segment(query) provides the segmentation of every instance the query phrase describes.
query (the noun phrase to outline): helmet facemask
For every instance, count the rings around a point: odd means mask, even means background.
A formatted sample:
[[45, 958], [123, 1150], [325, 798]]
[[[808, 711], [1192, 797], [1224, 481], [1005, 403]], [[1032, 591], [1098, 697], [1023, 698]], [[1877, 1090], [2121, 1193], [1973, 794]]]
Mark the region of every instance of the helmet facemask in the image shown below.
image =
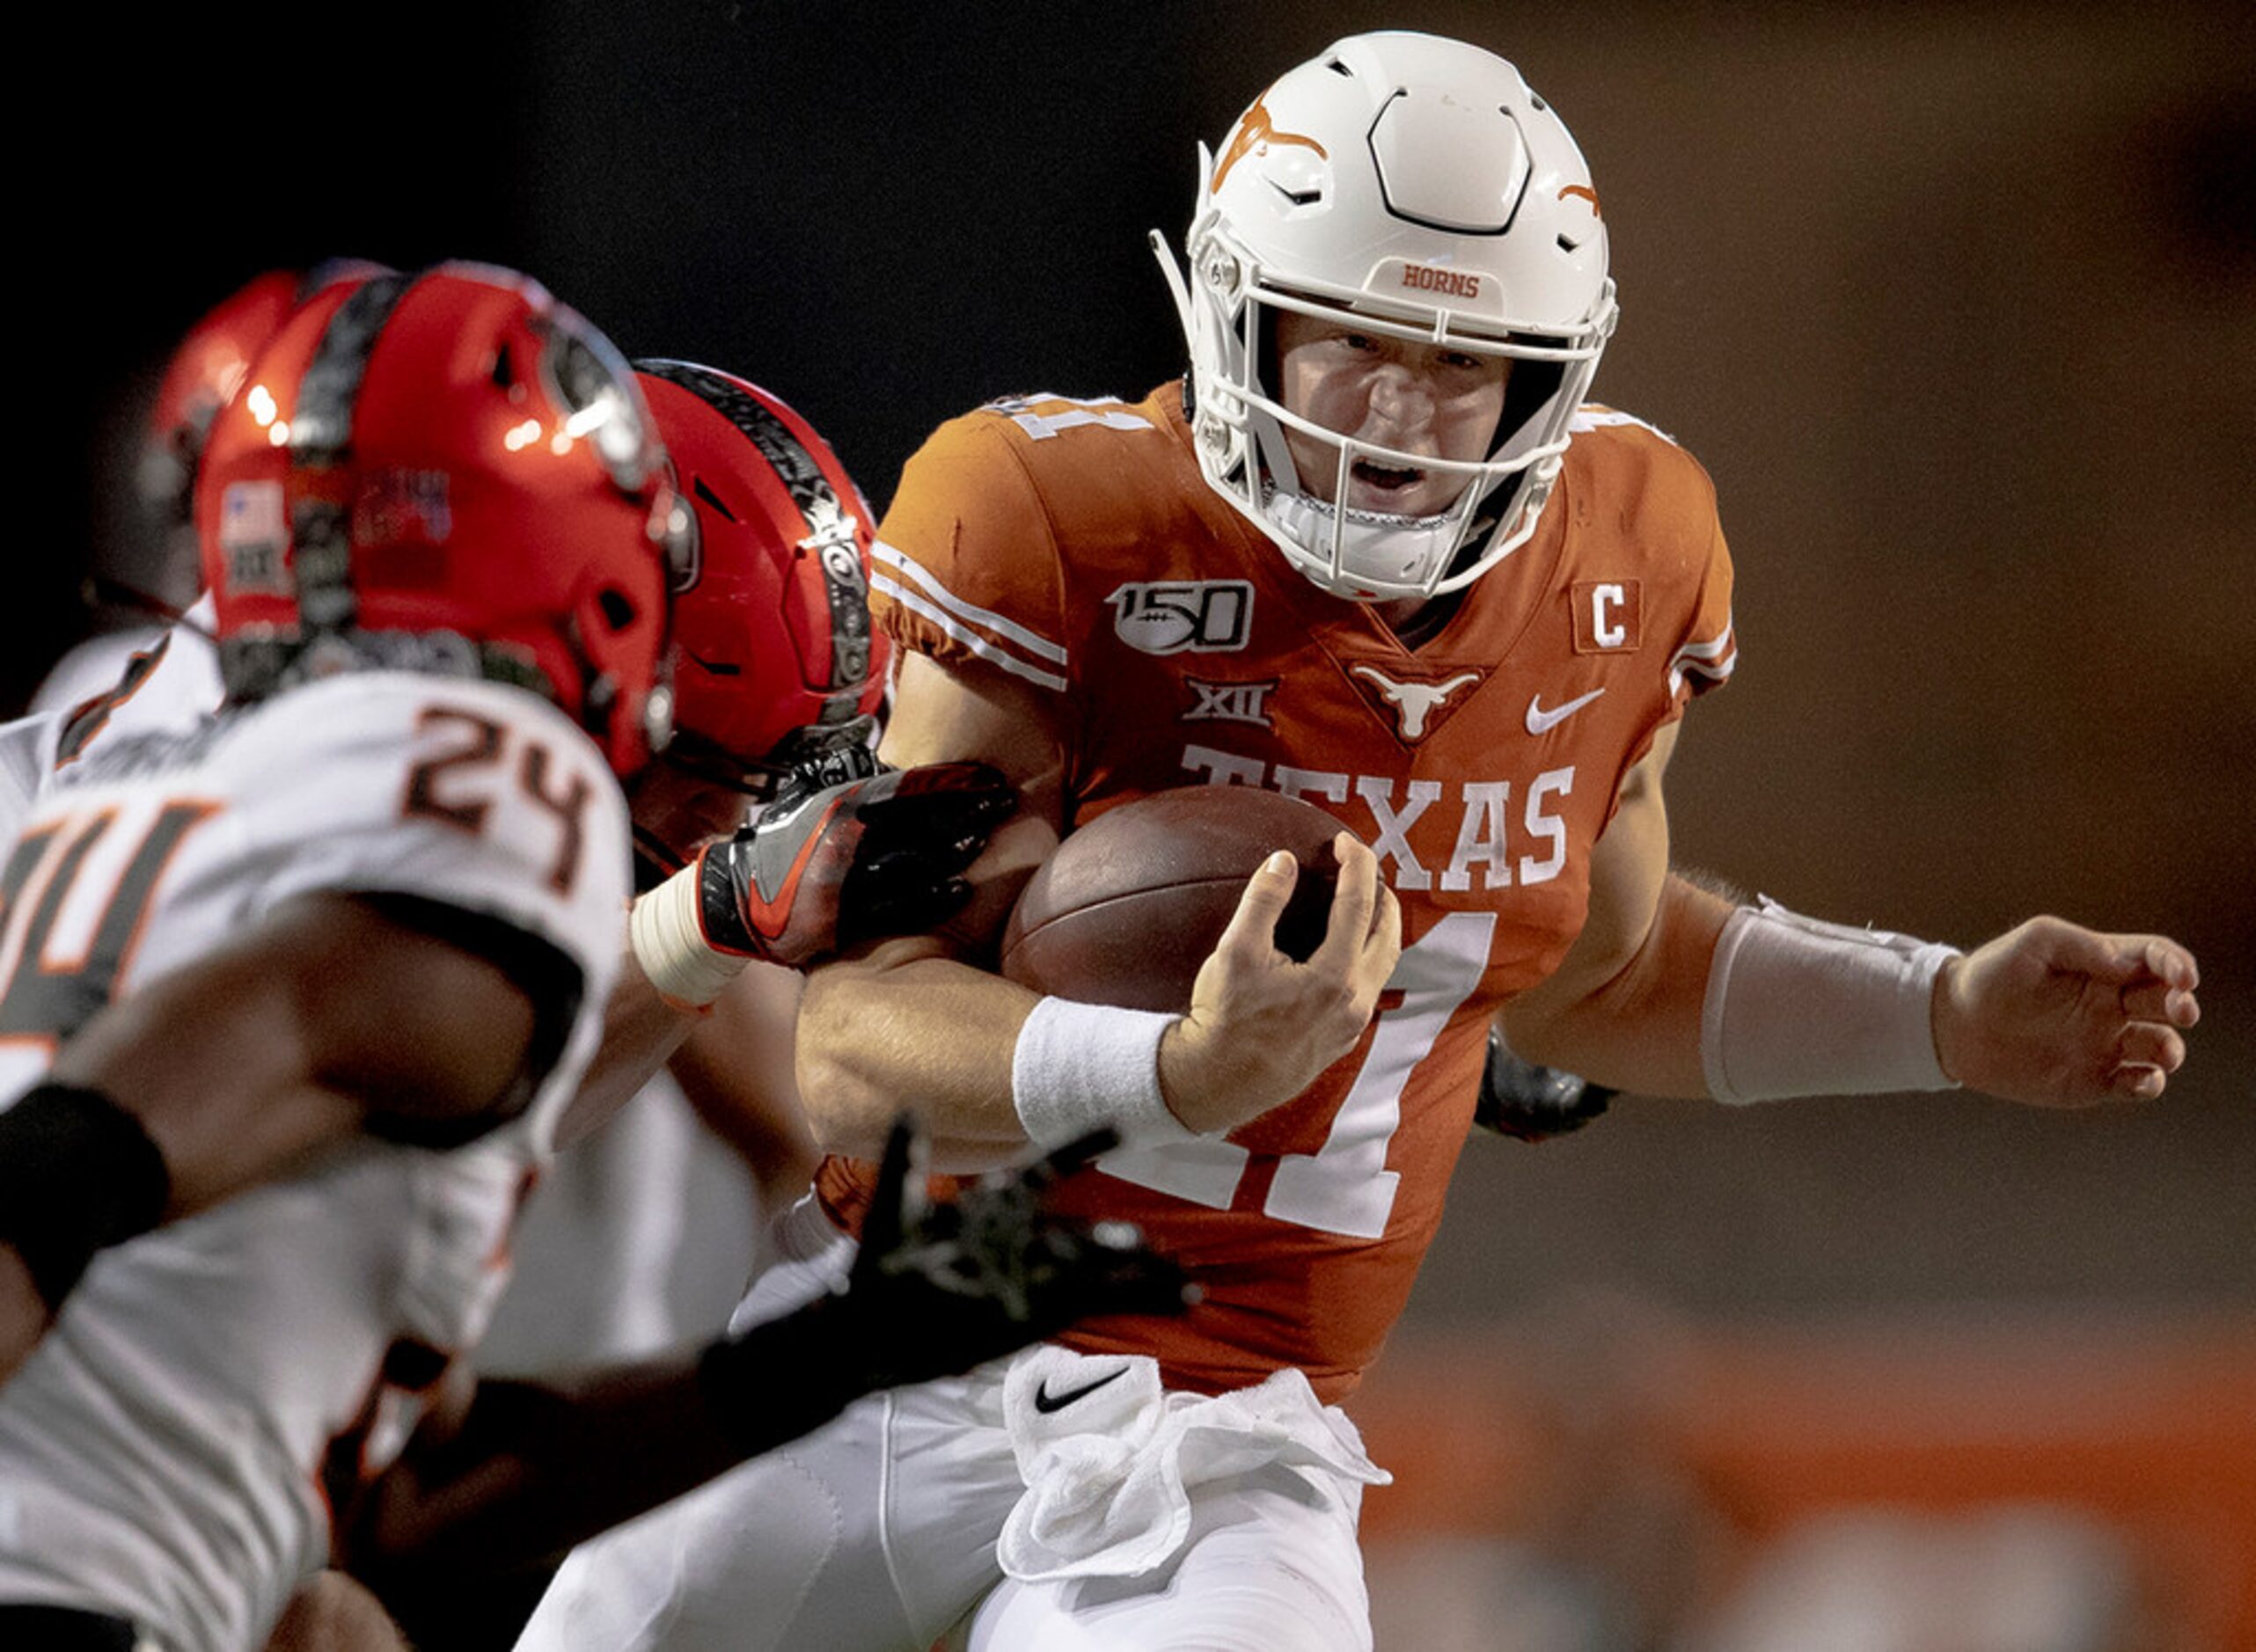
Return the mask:
[[[1425, 598], [1462, 588], [1529, 539], [1559, 471], [1571, 428], [1617, 314], [1586, 172], [1563, 127], [1505, 62], [1476, 48], [1417, 35], [1377, 35], [1342, 42], [1326, 58], [1293, 71], [1252, 106], [1220, 166], [1202, 145], [1198, 214], [1187, 238], [1188, 275], [1154, 237], [1190, 343], [1193, 442], [1205, 479], [1310, 579], [1332, 594], [1359, 600]], [[1503, 413], [1483, 457], [1461, 460], [1391, 450], [1325, 428], [1284, 406], [1274, 338], [1279, 313], [1304, 315], [1400, 341], [1509, 362]], [[1439, 514], [1414, 517], [1331, 504], [1313, 491], [1289, 450], [1288, 431], [1321, 442], [1332, 453], [1330, 498], [1344, 501], [1357, 461], [1462, 477], [1463, 486]], [[1423, 215], [1439, 132], [1481, 99], [1498, 187], [1485, 208], [1498, 222], [1492, 229]]]

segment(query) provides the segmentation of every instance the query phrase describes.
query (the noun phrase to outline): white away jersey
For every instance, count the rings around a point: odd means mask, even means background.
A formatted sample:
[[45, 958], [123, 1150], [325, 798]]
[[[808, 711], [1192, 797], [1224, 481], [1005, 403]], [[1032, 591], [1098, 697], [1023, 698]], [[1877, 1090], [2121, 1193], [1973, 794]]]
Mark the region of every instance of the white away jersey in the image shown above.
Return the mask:
[[53, 768], [55, 742], [60, 719], [56, 713], [35, 712], [0, 726], [0, 842], [12, 842], [18, 829], [33, 805]]
[[55, 1046], [108, 1002], [242, 934], [293, 895], [323, 889], [404, 895], [496, 918], [551, 943], [583, 980], [565, 1050], [523, 1119], [446, 1154], [361, 1139], [300, 1173], [98, 1256], [45, 1341], [0, 1394], [0, 1600], [53, 1602], [131, 1615], [179, 1652], [256, 1646], [297, 1583], [325, 1561], [331, 1497], [390, 1458], [445, 1358], [474, 1344], [506, 1276], [506, 1238], [523, 1188], [595, 1044], [619, 954], [630, 861], [624, 802], [600, 755], [575, 725], [542, 700], [500, 685], [371, 672], [309, 685], [183, 735], [113, 735], [56, 774], [0, 866], [0, 1095], [17, 1096], [44, 1072]]
[[[62, 772], [112, 741], [157, 733], [187, 734], [220, 708], [224, 690], [209, 630], [216, 622], [212, 600], [207, 594], [187, 610], [181, 621], [150, 639], [136, 632], [143, 643], [117, 658], [122, 638], [99, 637], [66, 657], [41, 683], [26, 716], [0, 727], [0, 844], [11, 844], [33, 803]], [[88, 692], [86, 672], [99, 666], [104, 669], [97, 691]]]
[[130, 651], [92, 694], [79, 693], [65, 677], [68, 658], [42, 683], [34, 700], [34, 712], [52, 712], [61, 720], [52, 766], [64, 770], [102, 742], [127, 736], [187, 731], [219, 709], [225, 693], [212, 632], [216, 623], [214, 599], [208, 594], [199, 598], [174, 624]]

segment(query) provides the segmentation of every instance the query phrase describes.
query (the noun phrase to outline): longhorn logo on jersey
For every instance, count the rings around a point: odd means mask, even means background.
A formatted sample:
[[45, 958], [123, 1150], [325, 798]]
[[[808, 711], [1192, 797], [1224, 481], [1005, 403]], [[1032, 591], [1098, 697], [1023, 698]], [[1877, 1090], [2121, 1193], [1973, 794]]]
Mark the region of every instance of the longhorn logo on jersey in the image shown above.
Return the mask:
[[1120, 640], [1141, 652], [1161, 656], [1186, 652], [1232, 652], [1244, 649], [1249, 638], [1254, 588], [1247, 580], [1121, 584], [1107, 599], [1116, 609], [1115, 631]]
[[1438, 680], [1395, 679], [1373, 665], [1358, 662], [1350, 670], [1374, 710], [1383, 706], [1393, 720], [1399, 738], [1406, 744], [1415, 744], [1434, 731], [1484, 678], [1484, 671], [1466, 669]]

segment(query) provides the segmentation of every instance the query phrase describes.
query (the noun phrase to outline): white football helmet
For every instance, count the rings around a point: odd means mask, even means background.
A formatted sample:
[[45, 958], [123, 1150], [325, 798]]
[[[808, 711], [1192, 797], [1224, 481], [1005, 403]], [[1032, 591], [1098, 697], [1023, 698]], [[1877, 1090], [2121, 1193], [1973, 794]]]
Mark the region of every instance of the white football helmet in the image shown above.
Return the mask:
[[[1466, 43], [1408, 32], [1348, 37], [1276, 82], [1238, 121], [1218, 160], [1201, 144], [1198, 207], [1187, 238], [1188, 279], [1157, 232], [1152, 236], [1188, 336], [1193, 442], [1205, 479], [1326, 591], [1358, 600], [1430, 596], [1467, 585], [1531, 537], [1567, 449], [1569, 427], [1617, 318], [1605, 228], [1586, 163], [1564, 126], [1508, 62]], [[1352, 321], [1358, 331], [1512, 360], [1503, 415], [1487, 459], [1461, 463], [1399, 452], [1324, 429], [1285, 409], [1275, 391], [1273, 311]], [[1442, 515], [1420, 518], [1337, 508], [1309, 494], [1286, 449], [1286, 427], [1322, 439], [1338, 453], [1332, 498], [1344, 500], [1355, 461], [1464, 473], [1466, 486]]]

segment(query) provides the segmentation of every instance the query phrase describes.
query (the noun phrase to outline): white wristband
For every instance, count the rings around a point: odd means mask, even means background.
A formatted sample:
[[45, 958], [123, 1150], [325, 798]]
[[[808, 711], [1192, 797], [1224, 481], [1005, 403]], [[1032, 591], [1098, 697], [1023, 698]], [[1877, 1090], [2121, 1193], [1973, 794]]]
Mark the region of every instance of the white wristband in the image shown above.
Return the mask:
[[630, 910], [629, 937], [632, 948], [643, 971], [663, 998], [692, 1009], [709, 1005], [743, 970], [748, 961], [744, 956], [719, 951], [706, 943], [700, 921], [700, 862], [694, 861], [635, 900]]
[[1702, 1059], [1709, 1092], [1719, 1101], [1741, 1103], [1799, 1095], [1847, 1095], [1957, 1087], [1941, 1069], [1932, 1036], [1931, 1000], [1936, 976], [1955, 948], [1901, 935], [1811, 920], [1763, 896], [1756, 906], [1738, 908], [1725, 923], [1710, 969], [1702, 1022]]
[[1044, 997], [1036, 1004], [1019, 1034], [1014, 1051], [1012, 1083], [1014, 1107], [1031, 1142], [1044, 1148], [1057, 1147], [1099, 1128], [1112, 1128], [1130, 1144], [1198, 1139], [1166, 1106], [1158, 1074], [1160, 1041], [1179, 1016]]

